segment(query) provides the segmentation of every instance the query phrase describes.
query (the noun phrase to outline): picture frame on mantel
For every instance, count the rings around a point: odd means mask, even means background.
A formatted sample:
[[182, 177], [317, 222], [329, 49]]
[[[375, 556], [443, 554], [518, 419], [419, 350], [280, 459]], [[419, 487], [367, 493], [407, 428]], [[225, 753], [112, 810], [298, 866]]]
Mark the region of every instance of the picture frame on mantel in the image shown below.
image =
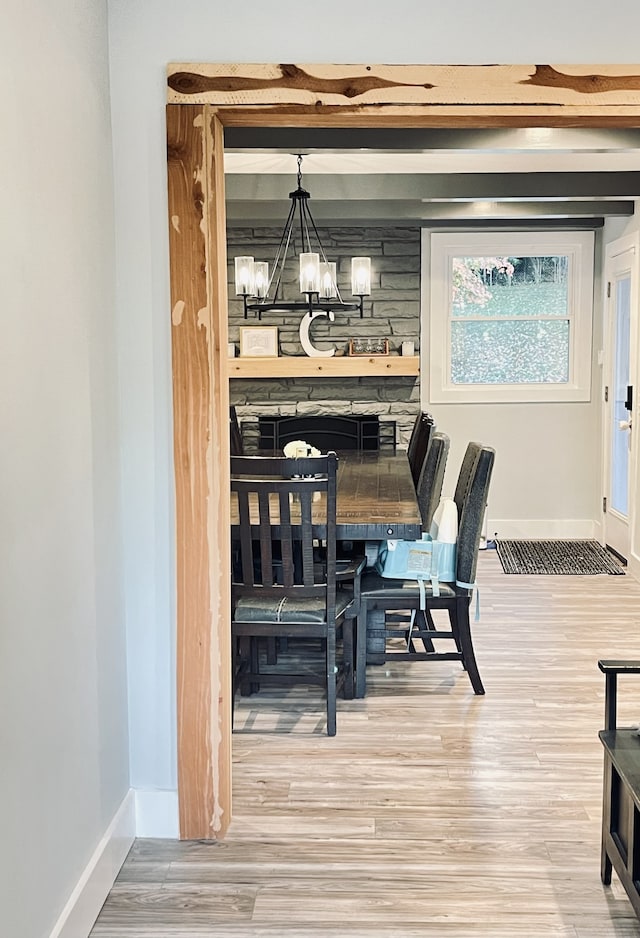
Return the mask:
[[278, 326], [261, 326], [257, 327], [249, 326], [245, 327], [241, 326], [239, 331], [240, 337], [240, 357], [278, 357]]

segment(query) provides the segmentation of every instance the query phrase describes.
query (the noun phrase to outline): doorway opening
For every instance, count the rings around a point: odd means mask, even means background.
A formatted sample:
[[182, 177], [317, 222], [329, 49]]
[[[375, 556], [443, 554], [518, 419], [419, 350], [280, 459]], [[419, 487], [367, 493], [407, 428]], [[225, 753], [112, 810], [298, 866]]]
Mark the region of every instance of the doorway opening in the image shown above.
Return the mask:
[[[576, 127], [634, 128], [640, 117], [637, 76], [620, 74], [616, 66], [609, 69], [616, 82], [607, 81], [607, 67], [599, 67], [600, 76], [591, 76], [589, 66], [571, 66], [566, 74], [549, 66], [334, 66], [212, 65], [198, 67], [181, 64], [170, 66], [167, 116], [173, 354], [178, 592], [178, 768], [181, 836], [187, 838], [223, 836], [231, 811], [230, 707], [228, 625], [229, 575], [227, 310], [223, 146], [225, 126], [303, 126], [372, 129], [427, 127], [456, 129]], [[597, 101], [593, 94], [599, 81], [603, 90]], [[491, 87], [491, 105], [483, 100]], [[625, 192], [634, 191], [627, 178]], [[526, 86], [527, 104], [521, 104]], [[544, 79], [553, 71], [554, 82]]]

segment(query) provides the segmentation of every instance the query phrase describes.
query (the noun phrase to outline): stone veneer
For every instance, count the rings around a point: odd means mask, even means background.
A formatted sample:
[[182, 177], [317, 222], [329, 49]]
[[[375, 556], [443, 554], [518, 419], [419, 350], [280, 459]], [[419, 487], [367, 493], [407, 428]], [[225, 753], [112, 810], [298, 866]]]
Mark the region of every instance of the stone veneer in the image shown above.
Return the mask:
[[[321, 349], [333, 344], [346, 355], [349, 337], [388, 337], [391, 354], [398, 354], [403, 339], [413, 340], [418, 352], [420, 335], [420, 230], [416, 228], [370, 227], [364, 228], [319, 229], [328, 259], [337, 262], [338, 285], [344, 301], [351, 302], [350, 277], [351, 256], [370, 255], [372, 264], [372, 295], [365, 300], [363, 319], [356, 313], [336, 313], [334, 324], [323, 318], [312, 327], [312, 342]], [[398, 444], [405, 446], [420, 406], [419, 379], [413, 376], [264, 379], [233, 379], [230, 383], [230, 403], [236, 406], [246, 448], [251, 452], [257, 438], [257, 417], [263, 415], [373, 414], [384, 420], [396, 420]], [[304, 355], [299, 340], [299, 326], [303, 313], [265, 313], [261, 324], [254, 316], [244, 321], [241, 300], [235, 298], [234, 279], [234, 257], [245, 253], [272, 264], [281, 231], [276, 229], [229, 227], [227, 241], [229, 268], [229, 340], [238, 346], [240, 325], [277, 325], [279, 332], [279, 352], [281, 356]], [[284, 296], [289, 301], [301, 300], [297, 282], [297, 255], [301, 247], [296, 244], [291, 247]]]

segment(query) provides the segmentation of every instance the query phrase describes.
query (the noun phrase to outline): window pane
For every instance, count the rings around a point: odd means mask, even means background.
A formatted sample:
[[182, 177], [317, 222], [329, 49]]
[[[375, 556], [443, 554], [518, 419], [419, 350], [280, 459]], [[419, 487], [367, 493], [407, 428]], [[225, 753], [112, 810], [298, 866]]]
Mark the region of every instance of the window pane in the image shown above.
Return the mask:
[[429, 343], [423, 343], [422, 360], [429, 368], [429, 393], [432, 403], [555, 401], [589, 401], [591, 389], [594, 232], [539, 231], [422, 232], [421, 241], [422, 277], [429, 277], [428, 307]]
[[567, 383], [569, 379], [569, 322], [545, 321], [511, 321], [469, 322], [453, 322], [451, 328], [451, 383], [456, 384], [500, 384]]
[[513, 318], [519, 316], [549, 316], [567, 318], [569, 257], [557, 256], [488, 257], [476, 256], [452, 257], [452, 314], [454, 318], [474, 316]]

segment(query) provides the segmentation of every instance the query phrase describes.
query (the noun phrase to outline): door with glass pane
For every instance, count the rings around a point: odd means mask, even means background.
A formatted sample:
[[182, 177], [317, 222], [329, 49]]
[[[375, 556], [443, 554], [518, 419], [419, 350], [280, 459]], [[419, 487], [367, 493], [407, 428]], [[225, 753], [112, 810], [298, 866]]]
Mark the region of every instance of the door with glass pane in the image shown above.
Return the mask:
[[632, 377], [636, 369], [632, 350], [635, 346], [637, 329], [636, 318], [636, 274], [637, 248], [625, 238], [608, 245], [605, 274], [606, 292], [606, 336], [604, 390], [605, 424], [605, 499], [603, 503], [603, 534], [605, 543], [623, 558], [628, 559], [630, 548], [630, 522], [634, 507], [630, 501], [632, 488], [630, 483], [634, 450], [633, 423], [635, 389]]

